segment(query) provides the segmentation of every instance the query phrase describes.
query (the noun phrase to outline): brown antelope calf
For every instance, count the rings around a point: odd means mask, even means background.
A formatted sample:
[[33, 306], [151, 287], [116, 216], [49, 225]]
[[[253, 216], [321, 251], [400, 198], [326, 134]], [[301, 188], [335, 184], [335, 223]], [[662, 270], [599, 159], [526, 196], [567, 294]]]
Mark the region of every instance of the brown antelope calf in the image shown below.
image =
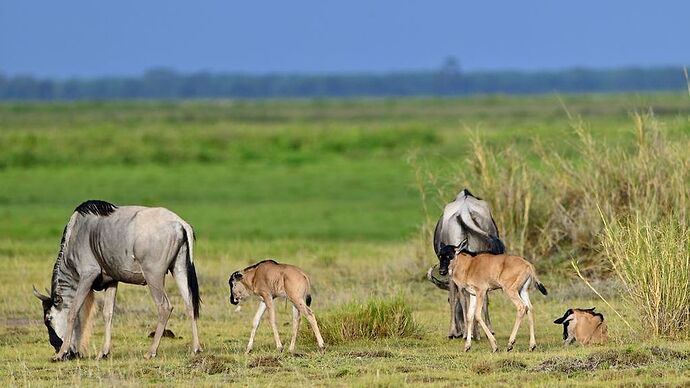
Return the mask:
[[244, 298], [251, 295], [257, 295], [262, 299], [253, 321], [253, 325], [246, 351], [247, 354], [252, 350], [256, 332], [265, 310], [269, 311], [269, 317], [277, 349], [282, 352], [283, 347], [279, 335], [275, 317], [275, 311], [272, 300], [277, 297], [286, 297], [293, 303], [292, 337], [288, 351], [294, 352], [301, 314], [305, 316], [315, 334], [319, 348], [324, 349], [324, 342], [320, 333], [315, 316], [310, 308], [311, 301], [310, 288], [310, 282], [306, 274], [298, 267], [285, 264], [280, 264], [273, 260], [265, 260], [239, 271], [234, 272], [229, 279], [230, 293], [230, 302], [235, 306]]
[[602, 314], [594, 312], [595, 308], [589, 309], [568, 309], [562, 317], [555, 320], [554, 324], [560, 324], [564, 325], [563, 334], [564, 345], [568, 345], [576, 341], [582, 345], [599, 344], [606, 342], [608, 338], [608, 334], [607, 325]]
[[536, 287], [542, 294], [547, 295], [547, 290], [538, 280], [534, 266], [522, 257], [504, 254], [498, 255], [481, 253], [474, 256], [461, 251], [457, 255], [452, 264], [451, 278], [458, 288], [467, 290], [470, 295], [469, 307], [465, 316], [466, 322], [466, 336], [465, 351], [470, 350], [473, 328], [475, 319], [479, 323], [489, 340], [493, 351], [497, 351], [496, 339], [482, 317], [481, 307], [484, 299], [489, 291], [501, 288], [515, 305], [517, 310], [516, 320], [508, 344], [508, 351], [512, 350], [519, 327], [525, 314], [528, 315], [530, 335], [530, 352], [536, 348], [533, 308], [529, 298], [528, 291], [529, 286], [533, 281]]

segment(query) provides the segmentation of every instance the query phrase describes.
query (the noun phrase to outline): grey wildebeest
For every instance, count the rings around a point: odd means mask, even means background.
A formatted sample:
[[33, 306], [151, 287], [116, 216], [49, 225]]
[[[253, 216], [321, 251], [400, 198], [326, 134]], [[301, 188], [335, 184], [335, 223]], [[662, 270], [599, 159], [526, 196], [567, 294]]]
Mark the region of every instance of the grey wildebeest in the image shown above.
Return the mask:
[[594, 312], [595, 308], [588, 309], [568, 309], [562, 317], [554, 320], [554, 324], [563, 324], [563, 335], [564, 345], [569, 345], [576, 341], [581, 345], [598, 344], [605, 343], [608, 339], [608, 335], [607, 324], [604, 320], [603, 314]]
[[532, 281], [543, 295], [547, 295], [547, 290], [538, 278], [534, 266], [522, 257], [504, 254], [496, 255], [483, 253], [473, 256], [463, 252], [459, 252], [451, 265], [451, 279], [459, 288], [467, 290], [470, 296], [467, 312], [465, 352], [470, 349], [473, 331], [474, 321], [476, 320], [484, 331], [494, 352], [497, 350], [496, 339], [487, 325], [482, 318], [481, 308], [483, 300], [491, 290], [502, 289], [518, 310], [514, 326], [508, 342], [507, 351], [512, 350], [519, 327], [526, 313], [528, 317], [530, 337], [529, 351], [536, 349], [533, 307], [529, 298], [528, 289]]
[[[472, 254], [485, 252], [495, 254], [505, 254], [505, 247], [499, 236], [499, 232], [494, 220], [488, 203], [474, 196], [467, 189], [463, 189], [456, 197], [454, 201], [446, 205], [443, 212], [435, 227], [433, 244], [434, 250], [439, 260], [439, 273], [445, 276], [448, 272], [448, 265], [455, 256], [455, 249], [443, 250], [443, 246], [463, 246], [466, 251]], [[449, 291], [449, 300], [451, 316], [448, 338], [459, 338], [465, 334], [464, 325], [465, 319], [464, 314], [470, 296], [465, 292], [460, 290], [451, 282], [445, 282], [431, 276], [433, 266], [427, 274], [427, 278], [438, 287]], [[484, 298], [483, 310], [487, 324], [491, 326], [488, 310], [488, 298]]]
[[59, 253], [53, 269], [50, 296], [42, 295], [34, 288], [34, 293], [43, 303], [44, 321], [49, 333], [49, 339], [56, 352], [53, 360], [61, 360], [79, 355], [80, 345], [87, 340], [89, 323], [94, 307], [94, 291], [105, 290], [103, 312], [105, 323], [105, 340], [99, 358], [106, 358], [111, 350], [112, 319], [118, 283], [148, 285], [159, 316], [152, 344], [145, 358], [155, 356], [172, 308], [164, 287], [166, 273], [171, 271], [176, 281], [192, 323], [192, 352], [201, 352], [196, 322], [199, 315], [200, 294], [193, 259], [193, 231], [190, 225], [174, 213], [164, 208], [151, 208], [139, 206], [117, 206], [104, 201], [91, 200], [78, 205], [64, 229]]
[[286, 264], [280, 264], [271, 259], [265, 260], [239, 271], [233, 272], [228, 281], [230, 289], [230, 302], [236, 306], [242, 299], [251, 295], [256, 295], [262, 298], [254, 319], [249, 341], [246, 351], [248, 354], [252, 350], [256, 332], [263, 315], [267, 309], [269, 313], [269, 317], [277, 349], [282, 352], [283, 347], [279, 335], [275, 317], [275, 309], [272, 300], [277, 297], [286, 297], [293, 305], [292, 336], [289, 348], [289, 352], [294, 352], [296, 339], [298, 333], [301, 315], [305, 316], [313, 331], [320, 349], [324, 349], [324, 343], [315, 317], [311, 309], [310, 281], [306, 274], [298, 267]]

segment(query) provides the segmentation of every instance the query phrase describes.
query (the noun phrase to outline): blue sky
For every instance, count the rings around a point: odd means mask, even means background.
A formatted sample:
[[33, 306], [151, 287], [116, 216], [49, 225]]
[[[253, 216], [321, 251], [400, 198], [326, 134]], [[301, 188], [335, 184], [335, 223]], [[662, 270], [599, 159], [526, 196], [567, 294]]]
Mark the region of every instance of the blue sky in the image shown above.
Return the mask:
[[162, 66], [185, 72], [206, 70], [211, 71], [258, 73], [274, 72], [327, 73], [435, 69], [449, 55], [457, 57], [465, 70], [515, 69], [520, 70], [557, 69], [576, 66], [603, 68], [625, 66], [690, 65], [690, 1], [657, 1], [582, 0], [566, 2], [540, 0], [508, 1], [408, 1], [402, 0], [296, 1], [187, 1], [129, 0], [104, 2], [91, 0], [62, 1], [0, 0], [0, 72], [11, 75], [20, 74], [59, 77], [139, 74], [148, 68]]

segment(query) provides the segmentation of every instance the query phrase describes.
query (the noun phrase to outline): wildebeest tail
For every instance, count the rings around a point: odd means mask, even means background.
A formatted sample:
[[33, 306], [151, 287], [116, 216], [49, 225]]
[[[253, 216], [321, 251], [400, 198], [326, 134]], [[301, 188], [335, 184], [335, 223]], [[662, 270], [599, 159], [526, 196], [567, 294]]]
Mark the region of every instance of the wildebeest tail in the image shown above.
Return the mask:
[[186, 247], [186, 261], [187, 283], [191, 297], [193, 309], [193, 314], [194, 318], [199, 318], [199, 313], [201, 300], [199, 287], [195, 267], [193, 261], [193, 252], [194, 234], [190, 225], [183, 223], [183, 231]]
[[312, 301], [312, 297], [311, 294], [307, 294], [306, 299], [306, 304], [307, 306], [311, 306]]

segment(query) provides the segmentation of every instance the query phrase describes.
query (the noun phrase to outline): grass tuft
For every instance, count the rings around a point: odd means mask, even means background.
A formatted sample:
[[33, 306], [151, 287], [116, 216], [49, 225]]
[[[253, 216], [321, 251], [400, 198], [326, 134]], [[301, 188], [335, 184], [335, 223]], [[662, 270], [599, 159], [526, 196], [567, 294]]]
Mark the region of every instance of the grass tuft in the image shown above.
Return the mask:
[[[338, 307], [323, 315], [319, 322], [322, 336], [327, 344], [342, 344], [350, 341], [362, 339], [376, 339], [394, 337], [414, 337], [419, 335], [420, 328], [413, 318], [411, 308], [401, 296], [391, 298], [380, 298], [370, 299], [363, 303], [349, 303]], [[366, 357], [385, 357], [388, 355], [368, 355]]]

